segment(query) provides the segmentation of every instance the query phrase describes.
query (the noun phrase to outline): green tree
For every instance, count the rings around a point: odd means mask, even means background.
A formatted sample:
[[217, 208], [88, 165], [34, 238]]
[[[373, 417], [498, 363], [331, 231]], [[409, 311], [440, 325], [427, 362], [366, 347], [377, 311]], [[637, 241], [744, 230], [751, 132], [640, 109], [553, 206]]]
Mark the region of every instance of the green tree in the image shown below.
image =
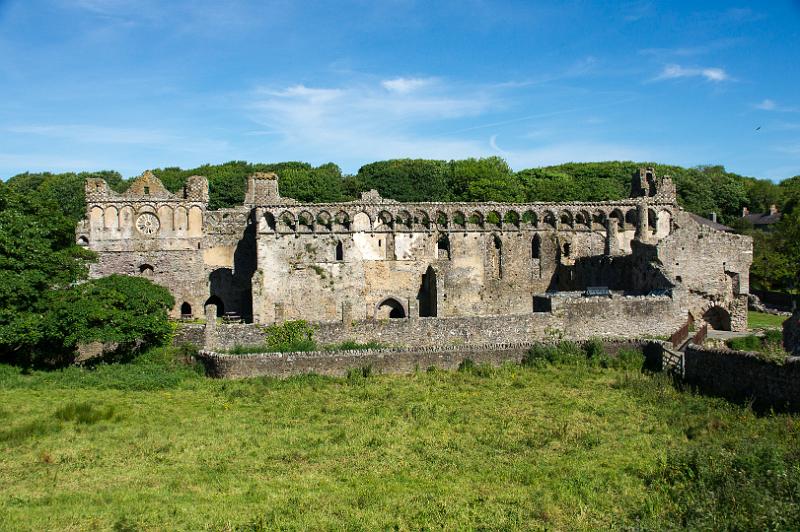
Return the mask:
[[59, 352], [68, 356], [73, 353], [78, 343], [96, 341], [117, 344], [114, 354], [120, 359], [125, 359], [149, 347], [161, 345], [167, 341], [172, 331], [168, 318], [168, 311], [174, 306], [174, 299], [168, 290], [144, 278], [119, 275], [112, 275], [75, 285], [63, 290], [49, 291], [46, 298], [47, 309], [43, 317], [43, 343], [52, 353]]

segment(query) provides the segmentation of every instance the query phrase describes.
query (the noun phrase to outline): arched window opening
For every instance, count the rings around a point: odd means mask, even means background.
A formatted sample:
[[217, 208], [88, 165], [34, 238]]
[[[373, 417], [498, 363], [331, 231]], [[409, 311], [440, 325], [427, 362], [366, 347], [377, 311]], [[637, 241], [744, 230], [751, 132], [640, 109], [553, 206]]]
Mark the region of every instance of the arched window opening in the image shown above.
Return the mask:
[[541, 240], [538, 234], [535, 234], [532, 240], [531, 249], [531, 257], [534, 259], [540, 259], [541, 253]]
[[84, 236], [80, 236], [78, 239], [77, 244], [82, 247], [87, 247], [89, 246], [89, 242], [88, 238]]
[[225, 311], [224, 304], [220, 297], [216, 296], [217, 295], [213, 295], [207, 299], [204, 305], [204, 308], [211, 304], [216, 305], [216, 317], [222, 317], [225, 315]]
[[419, 317], [437, 317], [437, 293], [436, 272], [430, 265], [422, 276], [420, 289], [418, 294], [419, 308]]
[[502, 241], [499, 236], [495, 234], [496, 235], [492, 235], [493, 243], [491, 261], [492, 274], [494, 278], [502, 278], [503, 273], [502, 254]]
[[657, 217], [656, 213], [654, 209], [649, 209], [647, 214], [648, 218], [648, 227], [651, 234], [656, 235], [658, 227], [657, 221]]
[[266, 212], [264, 215], [265, 222], [267, 223], [267, 227], [272, 231], [275, 231], [276, 227], [276, 222], [274, 217], [270, 212]]
[[394, 298], [388, 298], [380, 303], [376, 311], [376, 319], [397, 319], [406, 318], [406, 311], [402, 304]]
[[571, 245], [568, 241], [563, 244], [563, 254], [565, 257], [569, 257], [571, 252]]
[[190, 318], [192, 315], [192, 310], [191, 305], [187, 302], [183, 302], [180, 308], [181, 317], [184, 318]]
[[141, 276], [149, 278], [153, 277], [154, 273], [154, 269], [152, 265], [148, 264], [143, 264], [138, 267], [139, 273]]
[[343, 261], [344, 259], [344, 252], [343, 245], [342, 241], [338, 241], [335, 248], [335, 260], [338, 261]]
[[445, 234], [440, 234], [437, 243], [437, 257], [440, 259], [451, 259], [450, 248], [450, 242], [448, 236]]

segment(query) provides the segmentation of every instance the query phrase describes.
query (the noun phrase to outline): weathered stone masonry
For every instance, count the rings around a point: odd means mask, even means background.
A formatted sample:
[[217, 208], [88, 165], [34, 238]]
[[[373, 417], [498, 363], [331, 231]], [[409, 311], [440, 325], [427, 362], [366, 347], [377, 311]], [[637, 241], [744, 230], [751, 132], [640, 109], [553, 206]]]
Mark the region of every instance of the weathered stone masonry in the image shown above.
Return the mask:
[[[86, 180], [87, 211], [75, 234], [78, 242], [98, 252], [100, 259], [91, 269], [93, 277], [117, 273], [146, 276], [172, 290], [177, 302], [171, 314], [201, 317], [206, 304], [216, 304], [219, 314], [233, 313], [260, 325], [291, 319], [306, 319], [342, 337], [369, 337], [374, 323], [396, 322], [406, 339], [419, 336], [407, 331], [447, 329], [454, 318], [501, 320], [503, 316], [528, 317], [535, 323], [549, 323], [574, 339], [594, 335], [623, 337], [660, 331], [684, 322], [688, 313], [719, 328], [742, 329], [746, 324], [746, 302], [753, 245], [748, 237], [719, 232], [677, 207], [673, 182], [647, 169], [633, 178], [632, 198], [621, 201], [553, 204], [445, 203], [398, 203], [371, 192], [350, 203], [304, 204], [279, 196], [277, 175], [257, 174], [250, 176], [244, 205], [231, 209], [208, 211], [208, 183], [204, 177], [190, 177], [182, 193], [170, 194], [153, 174], [146, 172], [124, 194], [113, 193], [102, 179]], [[591, 286], [609, 287], [612, 297], [583, 298], [582, 291]], [[540, 334], [542, 327], [529, 327], [528, 334]]]

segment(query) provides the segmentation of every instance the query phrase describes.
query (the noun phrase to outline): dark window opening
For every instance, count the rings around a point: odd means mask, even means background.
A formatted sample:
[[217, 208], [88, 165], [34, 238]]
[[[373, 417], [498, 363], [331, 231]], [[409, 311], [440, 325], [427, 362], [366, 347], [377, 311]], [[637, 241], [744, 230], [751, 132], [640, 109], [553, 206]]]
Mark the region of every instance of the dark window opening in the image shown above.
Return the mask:
[[180, 312], [182, 317], [191, 317], [192, 313], [192, 309], [190, 304], [187, 302], [183, 302], [180, 308]]
[[540, 259], [541, 251], [541, 240], [538, 234], [533, 237], [531, 247], [531, 257], [534, 259]]
[[437, 317], [437, 299], [436, 272], [430, 265], [422, 277], [420, 289], [418, 294], [419, 308], [419, 317]]
[[340, 240], [336, 245], [335, 252], [335, 260], [340, 261], [344, 260], [344, 255], [343, 244]]
[[491, 259], [492, 263], [492, 271], [493, 277], [498, 279], [502, 277], [503, 273], [502, 254], [502, 241], [498, 235], [493, 235], [493, 251]]
[[571, 244], [569, 243], [564, 243], [563, 248], [563, 252], [564, 256], [569, 257], [571, 252]]
[[445, 234], [441, 234], [438, 239], [437, 244], [437, 257], [440, 259], [451, 259], [450, 248], [450, 244], [448, 236]]
[[552, 307], [551, 300], [549, 297], [539, 296], [533, 296], [533, 312], [552, 312]]
[[147, 277], [152, 277], [154, 274], [154, 269], [152, 265], [146, 264], [141, 264], [138, 269], [140, 274], [141, 275]]
[[144, 193], [145, 195], [149, 195], [150, 191], [150, 188], [147, 186], [145, 186], [144, 189]]

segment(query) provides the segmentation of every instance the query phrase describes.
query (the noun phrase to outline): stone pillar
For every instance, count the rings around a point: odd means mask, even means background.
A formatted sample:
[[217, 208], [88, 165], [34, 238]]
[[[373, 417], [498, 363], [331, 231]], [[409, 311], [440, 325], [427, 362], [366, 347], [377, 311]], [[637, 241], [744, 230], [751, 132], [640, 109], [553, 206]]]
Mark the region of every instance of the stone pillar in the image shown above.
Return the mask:
[[607, 229], [606, 234], [605, 254], [608, 256], [614, 256], [617, 250], [618, 230], [618, 224], [617, 219], [613, 217], [609, 217], [606, 222]]
[[647, 210], [647, 206], [643, 201], [637, 204], [637, 223], [635, 235], [635, 239], [641, 241], [645, 241], [648, 239], [649, 231], [649, 223]]
[[206, 323], [204, 329], [204, 344], [203, 348], [207, 350], [213, 350], [216, 344], [216, 329], [217, 307], [215, 304], [209, 304], [205, 306], [205, 313]]
[[353, 315], [352, 304], [349, 300], [342, 303], [342, 322], [345, 328], [350, 328], [353, 320]]

